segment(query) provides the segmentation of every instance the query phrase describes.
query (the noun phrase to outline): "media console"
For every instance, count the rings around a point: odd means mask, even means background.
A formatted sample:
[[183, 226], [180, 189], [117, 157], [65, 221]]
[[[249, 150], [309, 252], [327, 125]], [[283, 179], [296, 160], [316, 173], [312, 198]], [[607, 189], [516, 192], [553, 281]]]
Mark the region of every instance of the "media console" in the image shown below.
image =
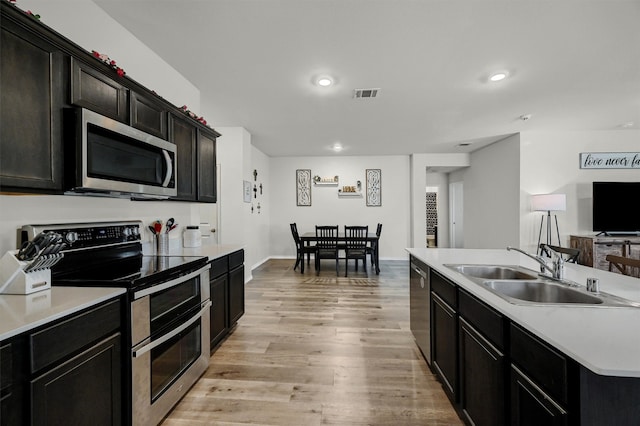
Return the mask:
[[584, 236], [570, 235], [570, 247], [578, 249], [581, 251], [578, 261], [579, 264], [593, 267], [597, 269], [609, 270], [609, 263], [605, 257], [610, 254], [638, 259], [640, 259], [640, 237], [635, 234], [631, 235], [614, 234], [606, 236], [600, 235]]

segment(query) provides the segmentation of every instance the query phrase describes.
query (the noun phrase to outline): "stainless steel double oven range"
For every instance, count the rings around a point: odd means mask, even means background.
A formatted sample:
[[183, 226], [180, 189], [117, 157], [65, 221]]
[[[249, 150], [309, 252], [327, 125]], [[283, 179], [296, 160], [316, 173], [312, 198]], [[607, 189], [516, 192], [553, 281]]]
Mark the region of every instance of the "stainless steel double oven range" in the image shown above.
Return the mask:
[[22, 240], [32, 240], [39, 232], [55, 231], [73, 243], [63, 251], [65, 256], [52, 271], [52, 286], [77, 286], [124, 287], [130, 309], [126, 309], [123, 347], [128, 347], [128, 352], [123, 358], [125, 376], [122, 383], [129, 383], [123, 391], [125, 396], [123, 405], [128, 407], [128, 419], [132, 425], [157, 425], [208, 367], [210, 354], [209, 337], [210, 318], [209, 265], [206, 257], [160, 256], [143, 255], [140, 220], [96, 223], [47, 225], [27, 225], [22, 227]]

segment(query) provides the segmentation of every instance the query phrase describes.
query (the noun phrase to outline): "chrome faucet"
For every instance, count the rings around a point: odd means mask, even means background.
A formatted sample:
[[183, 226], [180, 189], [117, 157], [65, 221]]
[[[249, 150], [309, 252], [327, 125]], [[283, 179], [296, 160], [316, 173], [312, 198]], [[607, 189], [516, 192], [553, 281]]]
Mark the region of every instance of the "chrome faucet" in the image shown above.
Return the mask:
[[560, 254], [550, 249], [552, 256], [552, 262], [553, 268], [550, 268], [546, 263], [544, 259], [539, 255], [533, 255], [526, 252], [518, 248], [508, 246], [506, 251], [514, 250], [523, 254], [538, 262], [540, 265], [540, 269], [541, 273], [545, 273], [545, 269], [550, 273], [552, 278], [563, 281], [564, 277], [564, 260]]

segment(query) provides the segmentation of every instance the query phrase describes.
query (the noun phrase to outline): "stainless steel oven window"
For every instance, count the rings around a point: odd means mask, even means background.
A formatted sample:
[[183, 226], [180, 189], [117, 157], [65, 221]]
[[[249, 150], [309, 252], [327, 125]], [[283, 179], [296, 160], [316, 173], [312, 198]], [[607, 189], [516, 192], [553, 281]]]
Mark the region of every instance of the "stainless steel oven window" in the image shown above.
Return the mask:
[[184, 331], [173, 338], [151, 350], [151, 399], [153, 403], [187, 368], [197, 360], [201, 353], [201, 321], [200, 319]]
[[[211, 300], [207, 300], [202, 306], [202, 309], [175, 330], [170, 331], [165, 335], [160, 336], [154, 341], [147, 341], [137, 346], [132, 349], [132, 417], [133, 425], [155, 425], [161, 422], [164, 417], [206, 370], [209, 364], [210, 351], [209, 338], [209, 329]], [[191, 352], [197, 347], [191, 343], [199, 338], [199, 353]], [[194, 332], [199, 329], [199, 336]]]
[[201, 296], [200, 276], [189, 279], [183, 283], [149, 296], [150, 326], [150, 331], [152, 336], [156, 333], [160, 332], [166, 327], [170, 327], [173, 321], [195, 308], [199, 308], [202, 301]]

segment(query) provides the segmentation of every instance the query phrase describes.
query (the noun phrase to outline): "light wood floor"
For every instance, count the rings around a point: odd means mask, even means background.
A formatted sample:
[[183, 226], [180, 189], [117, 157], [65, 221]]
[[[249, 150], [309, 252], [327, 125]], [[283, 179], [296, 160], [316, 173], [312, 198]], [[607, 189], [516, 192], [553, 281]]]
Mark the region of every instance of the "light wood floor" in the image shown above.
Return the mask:
[[[409, 329], [408, 261], [381, 262], [381, 275], [356, 273], [352, 262], [349, 267], [349, 278], [336, 277], [334, 263], [323, 260], [321, 274], [316, 276], [312, 262], [303, 275], [293, 269], [293, 260], [271, 260], [253, 271], [253, 280], [246, 285], [246, 311], [235, 330], [213, 355], [209, 369], [166, 419], [162, 426], [211, 425], [456, 425], [462, 424], [435, 378], [419, 353]], [[344, 261], [339, 272], [344, 276]]]

